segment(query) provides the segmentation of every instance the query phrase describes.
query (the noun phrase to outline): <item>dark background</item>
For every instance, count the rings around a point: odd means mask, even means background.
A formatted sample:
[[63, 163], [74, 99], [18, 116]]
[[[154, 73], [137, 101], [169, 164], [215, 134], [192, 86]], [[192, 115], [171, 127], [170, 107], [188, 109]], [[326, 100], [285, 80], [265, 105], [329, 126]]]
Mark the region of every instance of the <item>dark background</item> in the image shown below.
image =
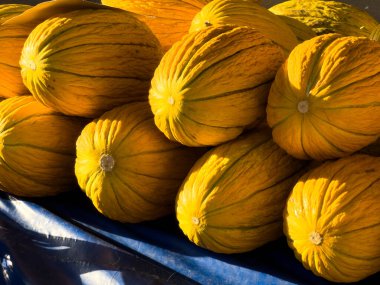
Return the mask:
[[[340, 0], [338, 1], [343, 2], [351, 4], [361, 9], [365, 10], [379, 21], [380, 21], [380, 0]], [[33, 5], [42, 2], [44, 2], [40, 0], [4, 0], [1, 2], [8, 3], [21, 3]], [[263, 5], [267, 7], [270, 7], [278, 3], [283, 2], [285, 1], [281, 0], [263, 0]], [[100, 3], [100, 0], [92, 0], [90, 1]]]

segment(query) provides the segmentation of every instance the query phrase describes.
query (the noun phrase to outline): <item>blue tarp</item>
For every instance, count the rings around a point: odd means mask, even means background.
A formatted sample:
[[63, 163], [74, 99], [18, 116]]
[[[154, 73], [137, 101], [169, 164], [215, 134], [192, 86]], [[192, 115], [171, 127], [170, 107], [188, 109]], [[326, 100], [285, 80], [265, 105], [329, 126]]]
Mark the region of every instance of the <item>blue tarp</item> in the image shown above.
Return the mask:
[[[248, 253], [228, 255], [214, 253], [196, 246], [186, 239], [180, 230], [174, 216], [169, 216], [155, 221], [136, 224], [124, 224], [110, 220], [97, 212], [81, 191], [73, 192], [49, 198], [27, 199], [17, 198], [4, 193], [0, 193], [0, 258], [3, 274], [0, 279], [3, 284], [30, 284], [35, 285], [52, 284], [56, 285], [81, 284], [95, 285], [100, 284], [215, 284], [219, 285], [230, 284], [289, 284], [326, 285], [330, 283], [306, 270], [302, 266], [296, 259], [283, 238]], [[362, 285], [367, 284], [380, 284], [380, 273], [357, 283]]]

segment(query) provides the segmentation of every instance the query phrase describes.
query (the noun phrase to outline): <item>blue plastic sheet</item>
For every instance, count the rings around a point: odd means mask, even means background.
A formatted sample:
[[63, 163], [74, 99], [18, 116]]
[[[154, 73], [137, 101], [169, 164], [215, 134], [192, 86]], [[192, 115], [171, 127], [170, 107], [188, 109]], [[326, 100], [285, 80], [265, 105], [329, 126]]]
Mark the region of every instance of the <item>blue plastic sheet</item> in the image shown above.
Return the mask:
[[[90, 284], [193, 284], [173, 271], [162, 266], [119, 245], [112, 240], [80, 225], [81, 220], [76, 221], [75, 215], [70, 218], [70, 211], [80, 214], [77, 209], [82, 203], [72, 203], [78, 196], [63, 197], [61, 208], [65, 210], [55, 212], [51, 209], [47, 209], [35, 202], [17, 199], [6, 195], [1, 195], [0, 204], [0, 254], [4, 284]], [[53, 208], [62, 202], [58, 198], [51, 201], [47, 199], [40, 201]], [[88, 212], [94, 222], [99, 217]]]
[[[314, 284], [321, 285], [332, 284], [323, 279], [315, 276], [311, 272], [304, 269], [296, 259], [283, 238], [248, 253], [228, 255], [214, 253], [196, 246], [187, 240], [180, 230], [174, 216], [169, 216], [156, 221], [137, 224], [124, 224], [108, 219], [97, 212], [84, 194], [74, 191], [57, 197], [38, 199], [21, 199], [2, 193], [0, 197], [0, 258], [3, 274], [0, 279], [5, 284], [34, 284], [38, 285], [49, 284], [87, 284], [91, 285], [104, 284], [223, 284]], [[376, 274], [358, 283], [362, 285], [367, 284], [380, 284], [380, 274]]]

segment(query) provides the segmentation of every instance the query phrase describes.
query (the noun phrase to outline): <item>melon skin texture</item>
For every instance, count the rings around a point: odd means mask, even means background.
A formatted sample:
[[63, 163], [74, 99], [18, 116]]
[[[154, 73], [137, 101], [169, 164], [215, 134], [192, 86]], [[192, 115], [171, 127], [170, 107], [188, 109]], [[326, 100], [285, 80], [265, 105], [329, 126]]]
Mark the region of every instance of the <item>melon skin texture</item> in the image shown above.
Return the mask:
[[248, 128], [252, 128], [260, 124], [266, 118], [265, 109], [270, 86], [280, 65], [285, 61], [285, 54], [279, 46], [253, 28], [225, 25], [217, 27], [212, 27], [188, 34], [178, 42], [165, 54], [155, 72], [149, 93], [149, 101], [158, 128], [171, 140], [176, 141], [188, 146], [215, 146], [235, 138]]
[[195, 14], [199, 12], [204, 5], [211, 1], [209, 0], [131, 0], [101, 0], [102, 4], [113, 7], [119, 8], [133, 13], [140, 20], [147, 24], [159, 40], [164, 51], [166, 51], [176, 42], [180, 40], [183, 36], [187, 34], [192, 20]]
[[185, 179], [178, 193], [176, 203], [176, 216], [182, 231], [193, 243], [214, 252], [229, 254], [247, 252], [282, 236], [282, 215], [288, 194], [299, 177], [306, 162], [298, 160], [288, 155], [274, 143], [268, 129], [245, 134], [234, 140], [213, 148], [197, 161]]
[[359, 281], [379, 271], [380, 265], [380, 157], [374, 157], [358, 154], [332, 161], [328, 161], [304, 174], [295, 185], [288, 199], [284, 214], [284, 229], [289, 245], [294, 251], [296, 258], [301, 261], [305, 268], [311, 270], [314, 274], [322, 277], [330, 281], [347, 283]]
[[267, 109], [267, 121], [272, 130], [274, 140], [291, 155], [301, 159], [308, 159], [323, 160], [342, 157], [353, 153], [376, 141], [380, 133], [380, 44], [365, 37], [347, 37], [337, 34], [329, 34], [315, 37], [298, 45], [291, 53], [285, 63], [279, 68], [269, 94]]
[[8, 25], [0, 25], [0, 72], [1, 76], [0, 85], [0, 98], [7, 98], [24, 95], [30, 95], [29, 91], [23, 82], [20, 71], [19, 60], [23, 45], [30, 32], [30, 29], [22, 26]]
[[25, 43], [20, 60], [21, 72], [24, 83], [38, 101], [67, 115], [95, 118], [116, 106], [130, 102], [139, 101], [146, 101], [151, 79], [154, 71], [162, 56], [162, 52], [159, 42], [146, 25], [129, 13], [121, 10], [97, 9], [84, 9], [66, 13], [59, 16], [52, 17], [38, 25], [30, 34]]
[[283, 48], [286, 53], [289, 53], [298, 43], [296, 36], [290, 27], [278, 16], [272, 13], [267, 9], [252, 1], [232, 0], [213, 0], [202, 8], [201, 11], [194, 16], [189, 32], [199, 31], [200, 30], [211, 26], [215, 27], [228, 24], [242, 26], [248, 26], [254, 28]]
[[30, 28], [17, 25], [7, 25], [2, 23], [22, 13], [32, 7], [28, 5], [16, 4], [4, 4], [0, 6], [0, 72], [1, 76], [0, 85], [0, 98], [7, 98], [16, 96], [29, 94], [28, 90], [25, 86], [22, 81], [20, 72], [19, 59], [23, 45], [30, 31]]
[[100, 213], [111, 219], [127, 223], [136, 223], [156, 219], [174, 212], [175, 196], [184, 178], [194, 163], [204, 151], [200, 148], [192, 149], [168, 140], [156, 127], [148, 103], [141, 102], [127, 104], [110, 110], [97, 119], [88, 124], [83, 130], [76, 143], [77, 153], [75, 167], [76, 176], [81, 189], [89, 198]]
[[292, 0], [288, 1], [284, 1], [269, 8], [270, 11], [277, 15], [282, 15], [290, 17], [300, 21], [312, 28], [317, 35], [332, 33], [338, 33], [349, 36], [369, 36], [378, 23], [377, 20], [365, 11], [357, 8], [355, 6], [345, 3], [337, 1], [303, 1]]
[[374, 28], [369, 37], [369, 38], [376, 41], [380, 42], [380, 24], [378, 24], [375, 29]]
[[32, 96], [19, 96], [6, 99], [0, 102], [0, 172], [0, 178], [2, 190], [13, 195], [28, 197], [52, 196], [78, 188], [74, 172], [75, 150], [75, 142], [87, 120], [76, 117], [71, 117], [58, 113], [36, 101]]
[[32, 7], [32, 6], [24, 4], [0, 4], [0, 24], [4, 23], [6, 21], [11, 18], [20, 14], [26, 10]]

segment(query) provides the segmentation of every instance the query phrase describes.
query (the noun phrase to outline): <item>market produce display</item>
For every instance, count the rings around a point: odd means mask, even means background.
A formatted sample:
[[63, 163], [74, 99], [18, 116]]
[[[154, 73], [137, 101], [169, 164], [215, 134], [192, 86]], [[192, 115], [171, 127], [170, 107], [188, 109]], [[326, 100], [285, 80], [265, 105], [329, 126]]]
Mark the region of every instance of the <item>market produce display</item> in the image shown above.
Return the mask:
[[0, 4], [0, 190], [6, 193], [26, 198], [56, 196], [68, 191], [82, 194], [102, 218], [126, 224], [134, 224], [173, 215], [182, 238], [195, 247], [213, 253], [225, 254], [244, 253], [260, 248], [271, 241], [286, 237], [285, 247], [294, 252], [294, 260], [324, 281], [349, 283], [366, 280], [380, 271], [380, 59], [379, 22], [367, 11], [342, 1], [311, 1], [289, 0], [269, 7], [256, 0], [106, 0], [93, 2], [78, 0], [54, 0], [34, 5]]
[[214, 146], [235, 138], [248, 128], [258, 125], [265, 117], [265, 108], [270, 86], [278, 68], [285, 60], [286, 56], [282, 49], [275, 43], [256, 30], [245, 26], [224, 25], [217, 27], [211, 27], [190, 33], [177, 43], [165, 54], [156, 70], [152, 80], [149, 95], [149, 101], [155, 116], [155, 122], [158, 128], [170, 139], [189, 146]]

